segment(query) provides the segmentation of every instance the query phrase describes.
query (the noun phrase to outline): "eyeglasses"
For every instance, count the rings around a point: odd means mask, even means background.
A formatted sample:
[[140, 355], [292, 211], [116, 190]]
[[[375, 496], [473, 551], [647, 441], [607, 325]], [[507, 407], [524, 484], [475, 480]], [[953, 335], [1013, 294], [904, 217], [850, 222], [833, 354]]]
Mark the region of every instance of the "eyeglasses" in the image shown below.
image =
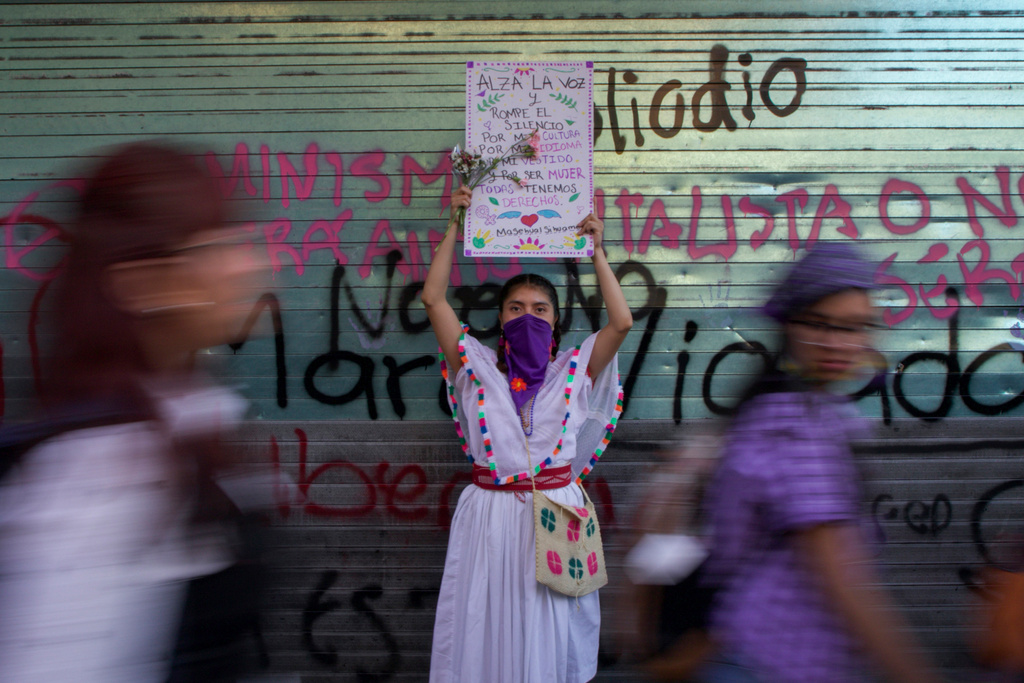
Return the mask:
[[860, 346], [859, 342], [863, 342], [875, 331], [881, 329], [880, 325], [872, 322], [856, 321], [841, 321], [831, 322], [827, 319], [807, 318], [794, 318], [790, 323], [806, 328], [811, 336], [820, 340], [830, 337], [845, 345], [854, 346]]

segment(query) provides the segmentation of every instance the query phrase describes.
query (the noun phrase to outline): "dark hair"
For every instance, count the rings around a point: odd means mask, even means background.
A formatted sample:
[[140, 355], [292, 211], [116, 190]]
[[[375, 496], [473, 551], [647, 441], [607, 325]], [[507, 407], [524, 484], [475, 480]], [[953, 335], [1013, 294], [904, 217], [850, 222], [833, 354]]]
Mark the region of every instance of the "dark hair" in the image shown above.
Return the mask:
[[88, 177], [69, 236], [71, 245], [55, 300], [55, 343], [52, 365], [42, 385], [45, 400], [58, 403], [117, 398], [130, 401], [139, 397], [138, 380], [151, 369], [142, 351], [132, 317], [113, 304], [105, 288], [105, 273], [111, 265], [128, 261], [161, 256], [178, 247], [199, 231], [224, 226], [225, 220], [224, 202], [216, 185], [191, 156], [182, 151], [154, 143], [135, 143], [119, 149], [99, 163]]
[[[540, 275], [529, 273], [521, 273], [506, 281], [499, 293], [499, 319], [505, 303], [513, 291], [521, 286], [528, 286], [540, 291], [547, 297], [554, 308], [554, 317], [553, 334], [554, 346], [552, 352], [556, 354], [561, 341], [559, 297], [553, 284], [547, 279]], [[508, 369], [505, 361], [504, 340], [503, 330], [499, 336], [497, 352], [497, 367], [503, 373], [507, 373]]]

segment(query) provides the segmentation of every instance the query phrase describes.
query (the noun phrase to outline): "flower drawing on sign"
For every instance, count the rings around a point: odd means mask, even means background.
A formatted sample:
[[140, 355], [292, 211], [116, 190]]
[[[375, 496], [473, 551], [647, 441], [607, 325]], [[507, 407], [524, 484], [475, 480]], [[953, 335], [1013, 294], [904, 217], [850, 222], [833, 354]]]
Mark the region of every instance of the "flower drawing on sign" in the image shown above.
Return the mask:
[[564, 248], [568, 249], [581, 250], [585, 248], [587, 243], [585, 237], [580, 237], [573, 235], [563, 235], [563, 244]]
[[528, 75], [534, 71], [534, 67], [516, 67], [515, 72], [517, 74], [524, 75]]
[[[477, 105], [477, 109], [482, 112], [484, 112], [498, 104], [505, 94], [497, 93], [485, 98]], [[487, 92], [481, 92], [478, 96], [484, 97]]]
[[541, 250], [545, 245], [540, 243], [539, 238], [535, 240], [529, 236], [525, 241], [520, 238], [519, 244], [513, 246], [515, 249], [525, 251]]
[[475, 236], [473, 237], [472, 242], [474, 247], [480, 249], [484, 248], [489, 243], [493, 240], [490, 230], [484, 231], [478, 229]]
[[526, 390], [527, 386], [524, 380], [517, 377], [512, 380], [510, 386], [513, 391], [520, 392]]
[[577, 101], [570, 97], [566, 95], [560, 93], [558, 94], [550, 94], [549, 96], [555, 99], [559, 103], [571, 109], [577, 109]]

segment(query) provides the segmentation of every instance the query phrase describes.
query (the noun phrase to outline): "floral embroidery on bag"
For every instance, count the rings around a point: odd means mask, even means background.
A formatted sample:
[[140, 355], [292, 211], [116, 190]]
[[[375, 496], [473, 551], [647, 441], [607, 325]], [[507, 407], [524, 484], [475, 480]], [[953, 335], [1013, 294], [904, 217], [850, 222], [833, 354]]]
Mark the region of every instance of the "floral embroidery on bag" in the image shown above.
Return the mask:
[[561, 559], [557, 552], [553, 550], [549, 550], [547, 553], [547, 558], [548, 566], [552, 573], [559, 576], [562, 572], [562, 564]]
[[556, 525], [556, 517], [554, 512], [548, 508], [544, 508], [541, 512], [541, 525], [550, 532], [554, 532]]
[[570, 577], [577, 580], [583, 578], [583, 565], [582, 561], [575, 557], [569, 559], [569, 571]]

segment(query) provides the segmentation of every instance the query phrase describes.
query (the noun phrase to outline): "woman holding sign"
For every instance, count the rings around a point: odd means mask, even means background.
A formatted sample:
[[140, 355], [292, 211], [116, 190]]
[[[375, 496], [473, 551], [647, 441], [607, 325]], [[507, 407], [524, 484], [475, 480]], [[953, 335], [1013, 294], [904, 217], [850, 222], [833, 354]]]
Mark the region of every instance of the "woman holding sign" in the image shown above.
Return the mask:
[[[588, 681], [596, 674], [601, 609], [596, 591], [576, 598], [550, 590], [536, 580], [533, 490], [542, 491], [551, 500], [574, 506], [585, 505], [579, 481], [591, 470], [622, 409], [616, 354], [632, 325], [630, 309], [602, 248], [603, 223], [590, 213], [579, 225], [578, 234], [594, 238], [593, 263], [610, 322], [576, 348], [560, 351], [558, 294], [544, 277], [523, 273], [506, 282], [499, 296], [498, 322], [501, 328], [497, 353], [469, 335], [446, 298], [457, 230], [448, 231], [436, 252], [421, 295], [444, 358], [443, 372], [462, 445], [473, 462], [473, 483], [462, 492], [454, 515], [436, 616], [430, 674], [430, 681], [569, 683]], [[469, 207], [472, 192], [464, 186], [452, 193], [452, 216]]]

